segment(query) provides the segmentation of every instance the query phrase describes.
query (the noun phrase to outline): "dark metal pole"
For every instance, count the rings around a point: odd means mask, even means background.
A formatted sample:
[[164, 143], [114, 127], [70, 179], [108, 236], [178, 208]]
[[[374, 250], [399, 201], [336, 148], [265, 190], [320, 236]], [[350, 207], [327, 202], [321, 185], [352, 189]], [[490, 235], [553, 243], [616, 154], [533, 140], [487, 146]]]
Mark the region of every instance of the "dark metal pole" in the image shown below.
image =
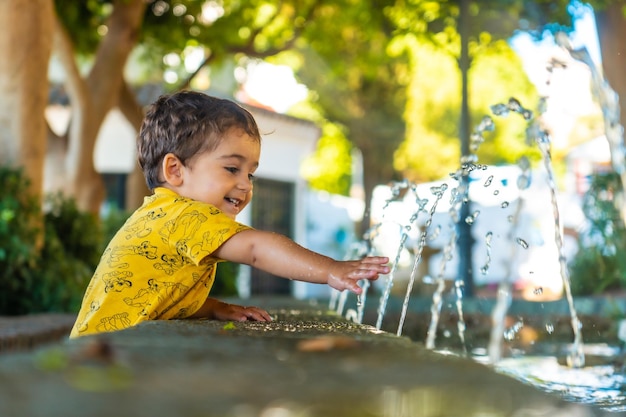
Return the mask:
[[[462, 99], [461, 108], [460, 127], [459, 131], [461, 143], [461, 152], [462, 156], [466, 156], [470, 154], [470, 117], [468, 99], [468, 73], [470, 62], [468, 49], [469, 33], [469, 0], [460, 0], [459, 30], [461, 46], [459, 64], [462, 78], [461, 89]], [[459, 263], [458, 278], [464, 281], [464, 296], [469, 297], [473, 296], [474, 292], [472, 256], [473, 239], [471, 233], [471, 225], [464, 220], [470, 215], [470, 201], [463, 203], [460, 210], [460, 217], [458, 226], [459, 232]], [[469, 176], [463, 175], [461, 179], [461, 189], [469, 190]]]

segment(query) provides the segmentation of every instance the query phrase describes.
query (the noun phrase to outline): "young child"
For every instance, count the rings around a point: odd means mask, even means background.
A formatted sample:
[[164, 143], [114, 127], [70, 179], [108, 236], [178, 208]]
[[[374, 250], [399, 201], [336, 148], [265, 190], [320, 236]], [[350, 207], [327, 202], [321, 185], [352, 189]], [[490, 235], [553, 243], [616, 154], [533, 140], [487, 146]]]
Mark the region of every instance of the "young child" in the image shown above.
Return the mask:
[[338, 290], [349, 290], [359, 294], [358, 281], [362, 279], [374, 280], [390, 271], [385, 257], [369, 257], [353, 261], [337, 261], [303, 248], [283, 235], [257, 230], [236, 222], [235, 218], [248, 204], [252, 197], [254, 174], [259, 164], [261, 140], [257, 125], [250, 113], [232, 101], [212, 97], [197, 92], [185, 91], [160, 97], [147, 112], [138, 137], [138, 157], [149, 187], [153, 192], [130, 217], [109, 243], [89, 284], [70, 337], [120, 330], [147, 320], [193, 318], [241, 321], [271, 321], [269, 313], [261, 308], [233, 305], [208, 297], [215, 275], [217, 263], [224, 260], [246, 264], [285, 278], [329, 285]]

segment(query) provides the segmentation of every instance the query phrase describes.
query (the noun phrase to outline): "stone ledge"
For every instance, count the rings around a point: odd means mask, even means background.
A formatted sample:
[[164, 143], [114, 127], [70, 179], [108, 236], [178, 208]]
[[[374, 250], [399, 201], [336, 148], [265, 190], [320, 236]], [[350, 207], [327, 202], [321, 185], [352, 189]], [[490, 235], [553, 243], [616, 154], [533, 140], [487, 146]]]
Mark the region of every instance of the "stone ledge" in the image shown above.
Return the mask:
[[[0, 355], [0, 416], [44, 417], [80, 414], [85, 417], [119, 416], [154, 417], [252, 417], [256, 416], [345, 417], [485, 417], [539, 416], [562, 417], [598, 417], [610, 414], [585, 405], [568, 403], [473, 361], [427, 350], [406, 338], [378, 331], [369, 326], [352, 323], [322, 308], [295, 300], [277, 299], [254, 300], [254, 304], [267, 308], [276, 319], [271, 323], [198, 320], [149, 321], [128, 329], [103, 335], [87, 336], [24, 353]], [[52, 316], [51, 323], [61, 322]]]
[[62, 338], [67, 337], [75, 320], [75, 315], [71, 314], [57, 313], [44, 313], [20, 316], [0, 316], [0, 354], [8, 352], [12, 352], [30, 350], [44, 344], [58, 341]]

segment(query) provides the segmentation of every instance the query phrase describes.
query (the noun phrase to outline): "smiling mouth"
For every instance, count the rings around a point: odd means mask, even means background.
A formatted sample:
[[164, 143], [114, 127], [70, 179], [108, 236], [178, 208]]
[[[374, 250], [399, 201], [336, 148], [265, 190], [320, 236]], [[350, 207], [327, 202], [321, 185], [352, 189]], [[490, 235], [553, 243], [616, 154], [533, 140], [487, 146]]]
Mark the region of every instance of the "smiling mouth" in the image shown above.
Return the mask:
[[241, 201], [237, 199], [229, 198], [228, 197], [224, 199], [236, 207], [238, 207], [241, 202]]

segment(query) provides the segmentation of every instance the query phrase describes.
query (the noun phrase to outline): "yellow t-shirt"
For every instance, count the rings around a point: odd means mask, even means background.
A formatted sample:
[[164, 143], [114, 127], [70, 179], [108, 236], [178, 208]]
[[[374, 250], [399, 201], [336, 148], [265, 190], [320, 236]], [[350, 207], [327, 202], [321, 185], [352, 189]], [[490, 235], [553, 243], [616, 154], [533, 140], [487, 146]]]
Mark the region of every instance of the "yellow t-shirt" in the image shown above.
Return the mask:
[[134, 212], [110, 242], [103, 254], [83, 298], [82, 305], [71, 333], [70, 338], [91, 334], [120, 330], [147, 320], [182, 318], [189, 317], [203, 305], [213, 284], [218, 259], [210, 255], [224, 242], [238, 232], [250, 228], [231, 219], [214, 206], [183, 197], [166, 188], [156, 188], [154, 194], [145, 198], [143, 205]]

